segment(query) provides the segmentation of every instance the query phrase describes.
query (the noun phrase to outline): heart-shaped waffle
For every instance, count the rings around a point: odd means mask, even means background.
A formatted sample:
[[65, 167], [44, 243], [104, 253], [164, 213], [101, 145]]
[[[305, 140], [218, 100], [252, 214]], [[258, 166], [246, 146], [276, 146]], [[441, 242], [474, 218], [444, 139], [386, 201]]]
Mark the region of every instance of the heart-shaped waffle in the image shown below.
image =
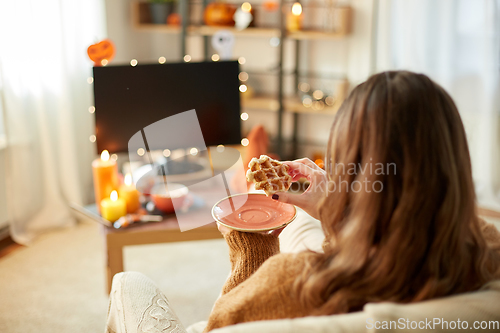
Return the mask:
[[269, 196], [277, 192], [287, 191], [291, 185], [292, 181], [292, 177], [288, 174], [289, 166], [273, 159], [266, 155], [261, 155], [260, 158], [252, 158], [248, 165], [249, 169], [246, 175], [248, 182], [255, 182], [255, 189], [260, 190], [264, 190], [267, 196]]

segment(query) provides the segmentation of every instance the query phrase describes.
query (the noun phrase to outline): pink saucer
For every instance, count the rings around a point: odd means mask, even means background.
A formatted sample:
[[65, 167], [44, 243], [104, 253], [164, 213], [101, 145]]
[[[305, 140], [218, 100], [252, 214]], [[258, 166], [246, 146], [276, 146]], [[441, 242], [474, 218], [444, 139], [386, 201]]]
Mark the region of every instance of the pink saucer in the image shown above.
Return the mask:
[[296, 216], [296, 206], [283, 203], [270, 199], [265, 194], [253, 193], [245, 194], [231, 196], [223, 199], [214, 205], [212, 209], [212, 215], [216, 221], [231, 229], [248, 232], [255, 232], [272, 230], [277, 229], [286, 225], [294, 220]]

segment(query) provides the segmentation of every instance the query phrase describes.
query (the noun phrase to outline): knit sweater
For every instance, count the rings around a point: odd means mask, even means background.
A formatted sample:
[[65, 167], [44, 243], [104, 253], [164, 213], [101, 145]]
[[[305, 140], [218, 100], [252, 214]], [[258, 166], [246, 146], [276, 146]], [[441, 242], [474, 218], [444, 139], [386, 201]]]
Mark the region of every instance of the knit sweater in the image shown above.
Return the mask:
[[[255, 233], [245, 233], [237, 231], [231, 231], [225, 236], [229, 249], [231, 268], [231, 274], [223, 287], [221, 297], [216, 301], [204, 332], [234, 324], [253, 321], [303, 317], [310, 315], [313, 309], [303, 307], [293, 288], [295, 279], [303, 272], [309, 260], [318, 254], [307, 252], [295, 254], [279, 254], [279, 239], [274, 236]], [[500, 233], [493, 225], [481, 222], [484, 236], [489, 246], [500, 251]], [[500, 270], [498, 275], [500, 279]]]

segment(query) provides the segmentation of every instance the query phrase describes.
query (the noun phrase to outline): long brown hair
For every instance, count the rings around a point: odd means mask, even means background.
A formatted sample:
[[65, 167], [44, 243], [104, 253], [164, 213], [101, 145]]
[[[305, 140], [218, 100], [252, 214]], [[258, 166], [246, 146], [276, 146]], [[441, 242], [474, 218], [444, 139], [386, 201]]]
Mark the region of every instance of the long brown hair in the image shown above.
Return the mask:
[[413, 302], [477, 289], [496, 275], [498, 254], [489, 249], [482, 235], [476, 209], [470, 158], [464, 129], [457, 108], [449, 95], [438, 85], [424, 75], [401, 71], [394, 71], [374, 75], [365, 82], [356, 87], [341, 107], [334, 121], [327, 150], [326, 169], [329, 177], [328, 192], [320, 208], [320, 215], [326, 238], [325, 254], [319, 254], [297, 282], [302, 303], [315, 309], [317, 314], [343, 313], [360, 310], [368, 302], [386, 301]]

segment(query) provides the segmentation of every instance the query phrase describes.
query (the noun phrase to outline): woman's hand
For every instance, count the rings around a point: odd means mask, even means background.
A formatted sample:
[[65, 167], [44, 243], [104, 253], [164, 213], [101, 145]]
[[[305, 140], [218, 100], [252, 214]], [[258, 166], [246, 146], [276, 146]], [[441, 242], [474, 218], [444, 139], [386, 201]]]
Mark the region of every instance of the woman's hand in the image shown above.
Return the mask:
[[[219, 223], [217, 223], [218, 229], [224, 237], [233, 229], [231, 229]], [[279, 235], [283, 230], [286, 226], [281, 228], [269, 231], [259, 232], [262, 234], [269, 234], [278, 237]]]
[[302, 178], [309, 180], [310, 184], [306, 191], [299, 195], [286, 192], [279, 192], [273, 195], [272, 199], [282, 202], [296, 205], [313, 217], [319, 220], [319, 204], [325, 196], [328, 180], [326, 172], [309, 159], [308, 158], [304, 158], [293, 161], [283, 163], [288, 165], [290, 168], [289, 174], [293, 177], [291, 181], [296, 181]]

